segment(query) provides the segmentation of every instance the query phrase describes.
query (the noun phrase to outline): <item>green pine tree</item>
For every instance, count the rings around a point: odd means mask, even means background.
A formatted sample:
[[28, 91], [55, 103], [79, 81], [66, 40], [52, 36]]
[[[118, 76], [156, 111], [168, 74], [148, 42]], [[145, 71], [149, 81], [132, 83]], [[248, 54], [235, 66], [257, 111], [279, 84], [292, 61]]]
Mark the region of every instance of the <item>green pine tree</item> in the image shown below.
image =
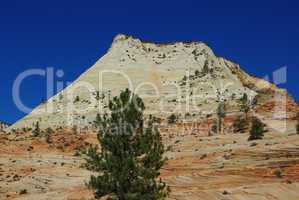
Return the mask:
[[240, 100], [242, 104], [247, 104], [248, 100], [248, 96], [247, 93], [244, 93]]
[[253, 117], [252, 120], [252, 126], [250, 131], [250, 135], [248, 139], [249, 141], [254, 140], [256, 140], [263, 139], [265, 130], [264, 127], [265, 129], [265, 124], [259, 119], [257, 117]]
[[35, 127], [32, 133], [33, 133], [33, 136], [36, 137], [40, 136], [41, 132], [39, 124], [39, 122], [36, 122]]
[[248, 95], [245, 93], [244, 93], [242, 98], [240, 99], [241, 103], [241, 111], [245, 113], [245, 118], [247, 121], [248, 117], [248, 113], [250, 110], [251, 109], [249, 100], [248, 99]]
[[45, 135], [46, 141], [48, 144], [52, 143], [52, 139], [51, 135], [54, 134], [54, 130], [52, 128], [48, 127], [45, 131]]
[[169, 124], [173, 124], [177, 122], [177, 116], [175, 114], [171, 114], [168, 118], [168, 122]]
[[203, 75], [207, 75], [209, 73], [210, 69], [209, 68], [209, 64], [208, 60], [206, 60], [203, 67], [202, 72]]
[[101, 124], [101, 115], [98, 113], [96, 116], [96, 118], [94, 122], [94, 126], [97, 128], [100, 128]]
[[210, 136], [217, 133], [218, 131], [218, 124], [216, 119], [215, 121], [213, 121], [211, 128], [211, 130], [209, 130], [209, 136]]
[[95, 197], [99, 198], [104, 196], [108, 196], [114, 200], [161, 200], [167, 197], [169, 190], [165, 183], [159, 178], [160, 174], [159, 171], [166, 161], [163, 157], [164, 149], [161, 136], [154, 124], [154, 118], [150, 116], [146, 123], [144, 121], [143, 112], [145, 108], [144, 104], [141, 98], [133, 94], [127, 89], [109, 103], [110, 114], [101, 115], [99, 120], [101, 125], [99, 131], [98, 138], [101, 148], [100, 152], [97, 148], [92, 148], [87, 151], [86, 164], [87, 168], [99, 173], [95, 176], [91, 176], [88, 186], [95, 191]]
[[198, 77], [200, 76], [200, 71], [199, 70], [195, 70], [195, 76]]
[[80, 101], [80, 97], [78, 96], [77, 95], [74, 101], [74, 103], [78, 103]]
[[223, 119], [226, 115], [225, 109], [225, 105], [222, 101], [218, 106], [217, 110], [218, 122], [218, 133], [219, 135], [222, 131], [222, 123]]

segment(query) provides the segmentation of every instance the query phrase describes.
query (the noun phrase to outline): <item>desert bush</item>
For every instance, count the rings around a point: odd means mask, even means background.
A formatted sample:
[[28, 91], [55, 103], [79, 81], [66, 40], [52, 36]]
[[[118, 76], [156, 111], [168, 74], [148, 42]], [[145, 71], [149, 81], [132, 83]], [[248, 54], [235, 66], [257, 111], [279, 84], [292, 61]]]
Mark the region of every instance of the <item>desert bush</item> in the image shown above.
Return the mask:
[[63, 99], [63, 94], [61, 92], [59, 95], [59, 100], [62, 101]]
[[98, 113], [96, 116], [95, 120], [94, 120], [93, 124], [96, 128], [100, 128], [101, 122], [101, 115]]
[[190, 117], [191, 115], [189, 112], [185, 114], [185, 117]]
[[46, 134], [53, 134], [54, 132], [52, 128], [49, 127], [45, 130]]
[[216, 134], [218, 131], [218, 124], [216, 120], [214, 120], [210, 128], [208, 135], [211, 136], [214, 134]]
[[264, 136], [265, 129], [263, 128], [265, 128], [265, 124], [261, 122], [261, 120], [256, 117], [253, 117], [252, 120], [252, 126], [250, 131], [250, 135], [248, 139], [249, 141], [254, 140], [258, 140], [263, 138]]
[[75, 96], [77, 97], [75, 98], [74, 103], [76, 103], [80, 101], [80, 97], [79, 96]]
[[168, 122], [169, 124], [173, 124], [177, 122], [178, 117], [174, 114], [171, 114], [168, 118]]
[[52, 143], [51, 136], [54, 132], [49, 126], [45, 131], [46, 133], [45, 135], [46, 141], [49, 145], [50, 144]]
[[26, 189], [24, 189], [19, 192], [20, 195], [24, 195], [28, 193]]
[[283, 177], [283, 173], [281, 169], [278, 169], [274, 171], [274, 175], [278, 178], [282, 178]]

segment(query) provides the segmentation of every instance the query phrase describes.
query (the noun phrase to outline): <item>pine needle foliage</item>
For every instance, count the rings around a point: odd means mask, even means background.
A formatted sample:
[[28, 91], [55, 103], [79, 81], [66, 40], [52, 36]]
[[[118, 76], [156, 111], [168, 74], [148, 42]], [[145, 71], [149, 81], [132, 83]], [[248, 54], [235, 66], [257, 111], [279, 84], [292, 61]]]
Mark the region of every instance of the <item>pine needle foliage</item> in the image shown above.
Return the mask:
[[256, 117], [253, 117], [252, 120], [252, 126], [250, 131], [250, 135], [248, 139], [249, 141], [254, 140], [258, 140], [263, 139], [265, 130], [265, 125], [261, 120]]
[[32, 132], [34, 137], [36, 137], [40, 136], [41, 132], [40, 125], [39, 127], [39, 122], [36, 122], [34, 130]]
[[141, 98], [127, 90], [121, 92], [120, 97], [114, 97], [109, 104], [110, 114], [98, 115], [96, 120], [99, 127], [98, 139], [100, 144], [100, 149], [93, 147], [86, 152], [86, 167], [90, 170], [97, 172], [96, 175], [91, 176], [88, 186], [95, 191], [95, 198], [99, 198], [107, 196], [111, 199], [116, 200], [163, 200], [168, 196], [169, 190], [166, 184], [160, 178], [160, 170], [166, 161], [163, 157], [164, 149], [161, 136], [154, 123], [154, 116], [144, 121], [143, 112], [145, 107]]

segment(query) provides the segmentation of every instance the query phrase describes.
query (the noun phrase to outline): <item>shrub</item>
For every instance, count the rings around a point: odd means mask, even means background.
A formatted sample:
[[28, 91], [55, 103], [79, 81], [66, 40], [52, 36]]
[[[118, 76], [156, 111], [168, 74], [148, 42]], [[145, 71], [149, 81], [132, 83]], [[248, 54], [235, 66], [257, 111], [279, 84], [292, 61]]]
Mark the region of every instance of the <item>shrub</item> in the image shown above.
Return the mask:
[[75, 96], [77, 97], [75, 98], [74, 103], [76, 103], [80, 101], [80, 97], [79, 96]]
[[45, 133], [46, 141], [49, 145], [50, 144], [52, 143], [51, 136], [54, 132], [50, 127], [45, 130], [46, 134]]
[[53, 134], [54, 132], [52, 128], [48, 127], [45, 131], [46, 131], [46, 134]]
[[212, 133], [217, 133], [218, 129], [217, 123], [218, 122], [214, 121], [211, 128]]
[[175, 114], [171, 114], [168, 118], [168, 122], [169, 124], [173, 124], [177, 122], [177, 116]]
[[63, 94], [61, 92], [59, 95], [59, 100], [62, 101], [63, 99]]
[[250, 107], [249, 103], [244, 103], [246, 104], [242, 104], [241, 107], [241, 111], [245, 113], [247, 118], [247, 115], [251, 108]]
[[265, 130], [265, 128], [264, 130], [265, 124], [261, 122], [261, 120], [256, 117], [253, 117], [252, 120], [252, 126], [250, 132], [250, 137], [248, 139], [249, 141], [254, 140], [258, 140], [263, 138]]
[[20, 191], [19, 194], [22, 195], [27, 194], [28, 193], [26, 189], [24, 189]]
[[98, 91], [96, 91], [96, 95], [95, 98], [97, 101], [100, 100], [100, 92]]
[[283, 173], [281, 169], [278, 169], [274, 171], [274, 175], [278, 178], [282, 178], [283, 177]]
[[190, 117], [191, 115], [189, 112], [185, 114], [185, 117]]
[[96, 116], [96, 118], [93, 124], [94, 124], [95, 127], [98, 128], [100, 127], [102, 119], [100, 114], [98, 113]]
[[185, 74], [184, 77], [183, 76], [182, 81], [184, 81], [184, 83], [187, 79], [187, 76]]

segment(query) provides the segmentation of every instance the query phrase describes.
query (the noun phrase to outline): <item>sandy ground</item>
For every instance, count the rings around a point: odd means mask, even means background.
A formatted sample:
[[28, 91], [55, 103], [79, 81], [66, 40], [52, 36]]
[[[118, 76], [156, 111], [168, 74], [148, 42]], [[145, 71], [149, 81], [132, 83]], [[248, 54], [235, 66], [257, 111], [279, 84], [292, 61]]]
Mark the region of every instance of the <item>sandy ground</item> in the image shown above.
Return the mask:
[[[277, 131], [277, 127], [283, 127], [283, 122], [272, 119], [264, 119], [268, 126], [271, 127], [263, 140], [247, 142], [248, 134], [231, 134], [208, 136], [204, 136], [200, 134], [180, 135], [169, 136], [167, 132], [163, 133], [166, 146], [170, 146], [170, 150], [166, 155], [169, 159], [168, 163], [163, 167], [162, 176], [172, 190], [169, 199], [186, 200], [196, 200], [200, 199], [219, 200], [299, 200], [299, 135], [295, 134], [294, 121], [289, 121], [287, 125], [288, 129], [282, 133]], [[11, 135], [7, 136], [2, 135], [0, 139], [0, 199], [7, 200], [17, 199], [22, 200], [80, 200], [92, 198], [92, 192], [85, 187], [85, 183], [89, 178], [91, 173], [80, 166], [85, 162], [80, 157], [75, 155], [76, 147], [87, 145], [96, 141], [94, 134], [72, 135], [66, 131], [65, 135], [56, 135], [51, 145], [46, 142], [44, 138], [34, 139], [28, 135], [15, 136]]]

